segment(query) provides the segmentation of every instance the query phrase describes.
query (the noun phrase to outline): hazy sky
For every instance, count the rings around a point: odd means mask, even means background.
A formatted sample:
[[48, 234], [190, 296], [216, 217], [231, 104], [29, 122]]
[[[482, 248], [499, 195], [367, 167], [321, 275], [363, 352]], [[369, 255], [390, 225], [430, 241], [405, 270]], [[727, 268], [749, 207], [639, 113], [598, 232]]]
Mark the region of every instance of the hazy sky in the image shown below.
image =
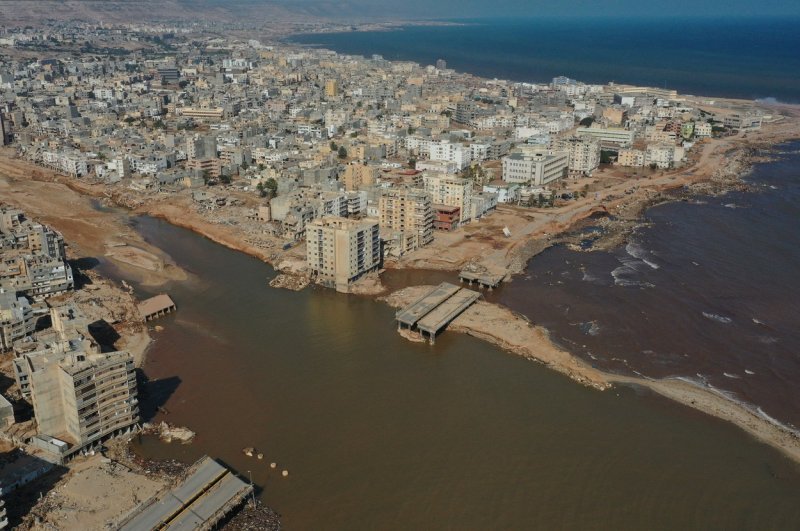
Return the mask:
[[800, 0], [346, 0], [342, 1], [324, 0], [244, 0], [253, 3], [264, 1], [332, 15], [338, 13], [345, 17], [360, 14], [375, 17], [400, 15], [411, 18], [427, 18], [436, 17], [455, 18], [492, 16], [497, 17], [506, 16], [669, 16], [691, 17], [696, 16], [800, 16]]

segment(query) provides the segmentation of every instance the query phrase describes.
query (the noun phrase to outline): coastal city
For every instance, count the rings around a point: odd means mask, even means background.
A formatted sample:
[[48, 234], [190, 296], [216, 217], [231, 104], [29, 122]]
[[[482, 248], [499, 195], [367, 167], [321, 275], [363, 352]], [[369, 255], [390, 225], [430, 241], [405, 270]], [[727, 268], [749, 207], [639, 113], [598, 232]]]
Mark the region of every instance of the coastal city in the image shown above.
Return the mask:
[[[213, 32], [195, 23], [100, 23], [71, 21], [0, 29], [0, 353], [0, 501], [0, 528], [41, 529], [281, 528], [267, 498], [255, 503], [253, 479], [210, 456], [189, 463], [155, 462], [136, 455], [129, 443], [144, 432], [176, 444], [193, 445], [193, 428], [153, 421], [164, 405], [148, 405], [145, 350], [181, 313], [182, 300], [169, 294], [169, 284], [192, 276], [116, 216], [123, 211], [159, 218], [269, 263], [277, 272], [267, 289], [320, 290], [340, 297], [381, 296], [396, 309], [396, 328], [410, 342], [433, 344], [445, 329], [464, 332], [541, 363], [588, 387], [602, 390], [629, 382], [728, 420], [796, 459], [800, 454], [797, 438], [716, 395], [688, 389], [688, 384], [607, 373], [549, 343], [546, 331], [483, 296], [515, 280], [534, 256], [557, 244], [588, 251], [618, 244], [639, 222], [645, 207], [685, 194], [735, 188], [753, 152], [736, 149], [749, 141], [772, 142], [795, 135], [796, 117], [783, 108], [742, 100], [684, 95], [670, 89], [613, 83], [589, 84], [562, 75], [540, 84], [481, 78], [449, 68], [445, 57], [430, 65], [354, 55], [259, 38], [237, 26], [214, 25]], [[449, 271], [455, 280], [393, 291], [382, 281], [385, 270]], [[105, 278], [101, 263], [117, 270], [147, 292]], [[262, 465], [289, 482], [289, 470], [267, 456]], [[243, 440], [244, 455], [255, 464], [266, 456]], [[580, 232], [589, 225], [604, 227], [603, 237]]]

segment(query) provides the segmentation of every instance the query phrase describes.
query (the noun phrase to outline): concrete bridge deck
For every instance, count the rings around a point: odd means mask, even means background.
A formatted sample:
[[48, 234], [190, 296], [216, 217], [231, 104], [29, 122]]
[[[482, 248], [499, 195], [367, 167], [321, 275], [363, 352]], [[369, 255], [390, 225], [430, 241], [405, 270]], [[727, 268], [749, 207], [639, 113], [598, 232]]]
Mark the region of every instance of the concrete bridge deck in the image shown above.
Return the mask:
[[182, 482], [165, 494], [149, 500], [122, 522], [118, 529], [126, 531], [138, 531], [198, 529], [211, 529], [225, 515], [249, 495], [253, 487], [235, 476], [232, 472], [209, 457], [204, 457], [192, 466]]
[[419, 321], [417, 326], [420, 331], [428, 334], [430, 340], [433, 342], [436, 335], [442, 329], [481, 297], [480, 293], [470, 290], [462, 288], [456, 293], [441, 304]]
[[496, 288], [504, 279], [506, 275], [494, 275], [487, 273], [476, 273], [469, 271], [463, 270], [459, 273], [459, 277], [462, 282], [468, 282], [471, 286], [473, 282], [477, 282], [479, 286], [491, 289]]
[[419, 320], [433, 310], [439, 305], [459, 291], [460, 287], [446, 282], [442, 282], [439, 286], [410, 305], [396, 313], [396, 320], [400, 323], [410, 328], [416, 325]]
[[444, 282], [410, 305], [396, 313], [396, 318], [399, 327], [416, 328], [423, 336], [427, 334], [429, 340], [433, 343], [437, 334], [477, 300], [481, 297], [480, 293]]

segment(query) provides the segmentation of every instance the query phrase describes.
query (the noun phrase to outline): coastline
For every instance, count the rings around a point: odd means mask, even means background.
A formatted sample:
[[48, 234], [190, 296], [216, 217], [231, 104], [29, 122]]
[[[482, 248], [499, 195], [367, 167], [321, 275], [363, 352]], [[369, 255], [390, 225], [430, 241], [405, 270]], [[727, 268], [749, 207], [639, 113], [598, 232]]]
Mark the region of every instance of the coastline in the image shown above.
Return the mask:
[[[796, 463], [800, 464], [800, 434], [762, 416], [754, 409], [714, 391], [677, 378], [661, 379], [620, 375], [600, 370], [554, 343], [547, 330], [530, 322], [527, 318], [500, 305], [479, 300], [455, 319], [448, 327], [449, 331], [463, 333], [491, 343], [509, 352], [537, 362], [568, 377], [579, 384], [604, 392], [618, 385], [625, 385], [642, 387], [673, 401], [735, 425], [760, 441], [778, 450]], [[410, 303], [435, 286], [416, 286], [402, 289], [379, 299], [395, 309]], [[404, 330], [402, 336], [412, 341], [417, 341]]]

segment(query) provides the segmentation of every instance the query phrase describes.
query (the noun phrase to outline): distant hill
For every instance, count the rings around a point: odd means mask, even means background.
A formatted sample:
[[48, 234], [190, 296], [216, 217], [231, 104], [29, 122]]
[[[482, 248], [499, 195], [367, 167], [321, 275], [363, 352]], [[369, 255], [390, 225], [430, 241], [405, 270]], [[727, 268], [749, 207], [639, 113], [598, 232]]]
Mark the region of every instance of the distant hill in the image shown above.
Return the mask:
[[391, 18], [392, 14], [385, 9], [362, 0], [347, 0], [339, 2], [328, 0], [125, 0], [0, 0], [0, 26], [35, 25], [50, 20], [74, 20], [112, 23], [175, 20], [196, 20], [200, 19], [226, 21], [318, 21], [326, 19], [361, 21], [379, 18]]

